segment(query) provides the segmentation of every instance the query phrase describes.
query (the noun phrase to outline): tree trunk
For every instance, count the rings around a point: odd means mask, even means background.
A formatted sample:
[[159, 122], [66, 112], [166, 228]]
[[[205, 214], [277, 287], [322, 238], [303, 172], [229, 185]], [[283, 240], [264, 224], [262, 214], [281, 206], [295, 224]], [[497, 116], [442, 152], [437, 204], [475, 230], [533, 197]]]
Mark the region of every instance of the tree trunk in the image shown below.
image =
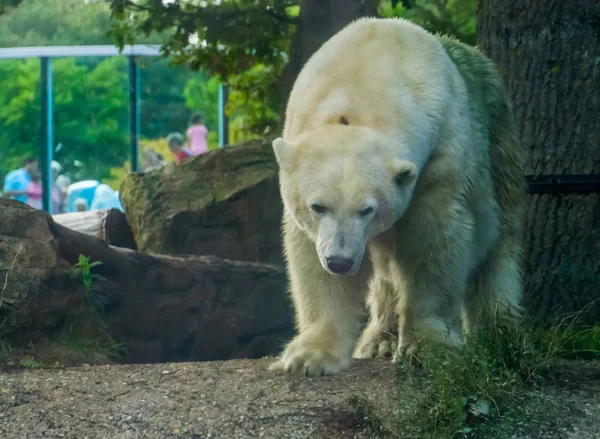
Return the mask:
[[53, 219], [55, 222], [75, 231], [102, 239], [109, 245], [136, 250], [137, 248], [131, 229], [125, 216], [119, 209], [107, 209], [105, 210], [99, 210], [67, 213], [54, 215]]
[[289, 61], [282, 73], [280, 81], [282, 104], [285, 105], [294, 82], [302, 67], [308, 59], [322, 44], [345, 26], [355, 19], [366, 16], [376, 16], [379, 1], [373, 0], [301, 0], [300, 23], [292, 40]]
[[[497, 64], [513, 100], [520, 138], [528, 153], [525, 173], [532, 177], [569, 175], [597, 176], [600, 172], [600, 5], [597, 0], [480, 0], [477, 29], [479, 45]], [[562, 313], [578, 311], [600, 297], [600, 196], [597, 189], [582, 188], [579, 194], [573, 192], [532, 194], [527, 218], [528, 230], [526, 237], [526, 288], [525, 303], [530, 313], [542, 317], [552, 317]], [[600, 300], [585, 315], [586, 322], [600, 321]]]

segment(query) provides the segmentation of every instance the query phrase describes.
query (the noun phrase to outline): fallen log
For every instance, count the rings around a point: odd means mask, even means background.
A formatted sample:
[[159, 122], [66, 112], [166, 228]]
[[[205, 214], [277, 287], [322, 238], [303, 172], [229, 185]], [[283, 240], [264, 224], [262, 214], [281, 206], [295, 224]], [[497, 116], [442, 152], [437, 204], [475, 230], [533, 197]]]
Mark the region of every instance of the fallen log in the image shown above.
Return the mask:
[[232, 261], [209, 256], [199, 257], [180, 257], [158, 256], [111, 246], [101, 239], [75, 231], [55, 222], [46, 214], [9, 200], [0, 200], [0, 279], [7, 279], [2, 291], [3, 300], [0, 309], [1, 336], [13, 341], [26, 342], [60, 329], [68, 310], [79, 303], [76, 299], [81, 296], [81, 280], [73, 277], [73, 266], [82, 254], [102, 264], [93, 268], [93, 272], [107, 278], [96, 283], [105, 302], [104, 314], [109, 334], [118, 342], [124, 342], [131, 362], [202, 361], [260, 357], [278, 352], [283, 341], [293, 334], [293, 317], [286, 289], [286, 276], [282, 269], [269, 265]]
[[102, 239], [110, 245], [136, 250], [137, 246], [130, 227], [124, 214], [119, 209], [107, 209], [101, 210], [75, 212], [53, 215], [53, 221], [75, 231]]

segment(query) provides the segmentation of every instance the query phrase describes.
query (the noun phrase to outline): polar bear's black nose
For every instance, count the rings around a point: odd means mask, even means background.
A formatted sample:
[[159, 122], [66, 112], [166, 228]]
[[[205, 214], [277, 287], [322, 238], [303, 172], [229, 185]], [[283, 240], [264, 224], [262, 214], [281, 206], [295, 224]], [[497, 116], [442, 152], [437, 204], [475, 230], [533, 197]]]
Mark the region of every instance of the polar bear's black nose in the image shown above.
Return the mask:
[[341, 257], [337, 257], [328, 257], [326, 261], [327, 262], [327, 266], [331, 272], [342, 275], [348, 273], [352, 268], [354, 263], [352, 259], [345, 258]]

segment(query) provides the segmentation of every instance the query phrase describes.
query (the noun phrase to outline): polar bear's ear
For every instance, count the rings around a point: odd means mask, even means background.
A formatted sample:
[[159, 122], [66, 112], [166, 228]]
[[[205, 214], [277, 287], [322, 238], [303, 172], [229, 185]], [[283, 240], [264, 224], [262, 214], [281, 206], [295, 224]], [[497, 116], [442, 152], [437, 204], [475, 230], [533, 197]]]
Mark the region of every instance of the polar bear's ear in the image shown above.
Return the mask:
[[285, 141], [283, 138], [279, 137], [273, 141], [272, 146], [278, 163], [281, 168], [286, 168], [290, 166], [292, 162], [293, 146]]
[[395, 185], [401, 187], [409, 185], [416, 178], [417, 174], [417, 167], [413, 162], [405, 160], [395, 159], [392, 165], [392, 174]]

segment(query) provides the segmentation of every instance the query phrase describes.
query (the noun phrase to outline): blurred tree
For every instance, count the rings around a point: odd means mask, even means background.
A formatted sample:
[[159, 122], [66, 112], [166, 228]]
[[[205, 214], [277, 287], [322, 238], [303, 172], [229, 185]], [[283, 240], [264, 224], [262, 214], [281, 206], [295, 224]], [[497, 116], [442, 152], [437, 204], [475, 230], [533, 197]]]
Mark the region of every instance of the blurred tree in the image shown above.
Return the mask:
[[[54, 94], [55, 140], [61, 147], [56, 149], [56, 159], [74, 174], [99, 177], [107, 171], [106, 167], [120, 164], [127, 156], [127, 120], [128, 104], [126, 91], [125, 60], [121, 58], [110, 58], [103, 61], [91, 72], [87, 66], [78, 64], [74, 59], [60, 59], [53, 62], [53, 71], [55, 79]], [[19, 166], [23, 158], [28, 155], [37, 155], [40, 143], [40, 68], [38, 59], [23, 60], [13, 60], [0, 63], [0, 81], [2, 88], [0, 95], [0, 125], [3, 129], [0, 135], [0, 172], [3, 176], [11, 169]]]
[[139, 35], [149, 36], [156, 31], [169, 36], [163, 44], [163, 53], [178, 63], [188, 63], [193, 70], [203, 68], [230, 85], [237, 95], [232, 96], [230, 110], [233, 114], [238, 110], [244, 113], [247, 128], [262, 135], [278, 126], [282, 103], [302, 65], [320, 44], [353, 19], [369, 14], [375, 14], [378, 0], [208, 0], [203, 2], [148, 0], [139, 1], [127, 0], [112, 0], [111, 7], [115, 19], [111, 32], [117, 39], [119, 45], [134, 43]]
[[411, 19], [432, 31], [450, 33], [469, 43], [475, 42], [475, 21], [477, 0], [407, 0], [403, 1], [383, 0], [210, 0], [199, 2], [180, 0], [111, 0], [111, 9], [115, 19], [111, 31], [120, 46], [133, 43], [141, 36], [147, 37], [158, 31], [166, 38], [163, 42], [163, 53], [179, 64], [189, 64], [193, 70], [204, 69], [231, 86], [232, 93], [230, 107], [232, 114], [243, 114], [243, 124], [238, 119], [237, 124], [257, 134], [263, 135], [279, 127], [283, 105], [300, 68], [321, 44], [348, 23], [359, 17], [379, 15], [389, 17], [401, 16]]
[[206, 125], [209, 130], [216, 130], [218, 127], [218, 91], [220, 83], [216, 77], [209, 78], [208, 75], [204, 69], [200, 69], [197, 74], [188, 81], [184, 90], [184, 94], [186, 106], [194, 112], [202, 112], [204, 116]]
[[[120, 43], [164, 43], [165, 53], [177, 63], [190, 65], [173, 68], [167, 59], [141, 59], [141, 105], [142, 137], [160, 138], [172, 131], [186, 132], [191, 111], [203, 111], [207, 120], [211, 147], [216, 146], [218, 74], [230, 84], [230, 99], [226, 110], [230, 118], [230, 141], [237, 141], [268, 133], [278, 126], [285, 96], [304, 61], [326, 39], [354, 18], [365, 15], [406, 16], [432, 29], [449, 29], [469, 35], [460, 15], [471, 15], [473, 0], [419, 0], [415, 3], [372, 0], [227, 0], [202, 2], [149, 0], [135, 1], [113, 0], [110, 6], [104, 0], [23, 0], [19, 6], [7, 8], [0, 18], [0, 47], [30, 46], [34, 45], [111, 44], [115, 35]], [[67, 151], [81, 151], [80, 158], [87, 158], [89, 145], [100, 142], [93, 154], [107, 154], [106, 165], [113, 167], [116, 159], [126, 160], [128, 151], [121, 146], [127, 134], [126, 108], [121, 108], [102, 131], [98, 122], [104, 117], [101, 101], [112, 102], [117, 94], [122, 105], [127, 88], [109, 91], [107, 87], [91, 90], [88, 76], [105, 61], [101, 58], [80, 58], [74, 64], [73, 76], [61, 71], [56, 80], [72, 81], [73, 91], [64, 90], [64, 96], [73, 95], [73, 100], [68, 104], [61, 96], [65, 113], [57, 117], [56, 142], [63, 145], [57, 156], [74, 162], [76, 156], [68, 157]], [[0, 91], [0, 102], [7, 102], [2, 114], [10, 121], [22, 118], [0, 134], [0, 153], [5, 159], [0, 165], [0, 177], [26, 154], [36, 152], [39, 146], [39, 71], [39, 64], [3, 60], [0, 64], [10, 83]], [[127, 71], [124, 63], [115, 61], [115, 72], [101, 69], [107, 76], [115, 75], [114, 87], [120, 87]], [[96, 163], [84, 169], [98, 177], [107, 173], [99, 155]], [[452, 18], [452, 26], [443, 21], [449, 14]], [[8, 159], [8, 150], [14, 153], [14, 159]], [[117, 19], [110, 23], [111, 10]], [[433, 11], [429, 14], [422, 13], [422, 8]], [[109, 78], [93, 78], [98, 83]]]
[[452, 35], [464, 42], [473, 46], [476, 42], [476, 21], [478, 0], [388, 0], [381, 2], [379, 11], [382, 17], [402, 17], [417, 23], [434, 34], [438, 32]]
[[[108, 167], [120, 166], [128, 158], [129, 150], [125, 147], [128, 133], [127, 66], [124, 58], [110, 60], [100, 57], [85, 57], [71, 60], [65, 65], [61, 59], [54, 60], [55, 81], [55, 143], [63, 145], [57, 152], [57, 158], [72, 172], [86, 178], [100, 178], [109, 172]], [[23, 0], [18, 7], [7, 10], [0, 18], [0, 47], [19, 47], [30, 46], [114, 44], [114, 40], [106, 34], [110, 26], [110, 8], [106, 1], [60, 0]], [[39, 61], [0, 60], [2, 83], [0, 90], [0, 102], [4, 103], [0, 111], [7, 123], [0, 134], [0, 180], [12, 168], [19, 165], [25, 155], [38, 154], [40, 145], [39, 102]], [[185, 66], [171, 66], [167, 58], [140, 58], [142, 136], [154, 138], [166, 136], [170, 131], [186, 131], [191, 109], [186, 107], [183, 91], [188, 81], [197, 74]], [[139, 38], [140, 43], [161, 43], [161, 34]], [[217, 96], [210, 102], [204, 102], [205, 107], [217, 111]], [[70, 73], [62, 68], [66, 65], [74, 67]], [[89, 150], [92, 146], [96, 149], [91, 156]], [[75, 161], [81, 162], [83, 166], [74, 166]]]
[[0, 0], [0, 15], [1, 15], [6, 12], [17, 6], [21, 3], [22, 0]]
[[[63, 45], [109, 44], [113, 42], [107, 34], [107, 30], [110, 26], [110, 15], [108, 5], [103, 2], [85, 2], [81, 0], [54, 0], [50, 2], [46, 0], [23, 0], [19, 7], [13, 9], [7, 14], [0, 17], [0, 47], [15, 47]], [[154, 36], [155, 42], [160, 40]]]

